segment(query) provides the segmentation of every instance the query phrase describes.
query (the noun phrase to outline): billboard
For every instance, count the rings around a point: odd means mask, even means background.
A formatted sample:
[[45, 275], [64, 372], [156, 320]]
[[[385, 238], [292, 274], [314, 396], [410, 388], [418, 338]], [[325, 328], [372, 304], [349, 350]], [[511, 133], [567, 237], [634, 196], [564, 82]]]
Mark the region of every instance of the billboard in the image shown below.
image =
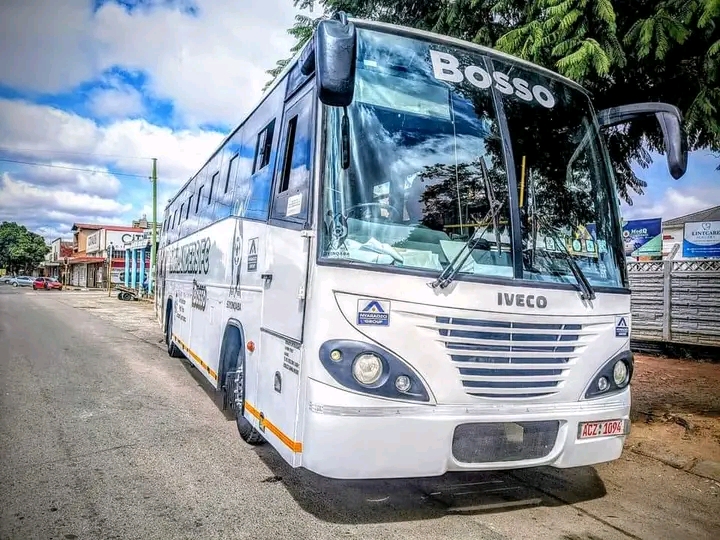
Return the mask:
[[662, 218], [651, 218], [649, 219], [643, 219], [624, 221], [622, 230], [624, 250], [626, 257], [652, 256], [662, 257]]
[[709, 221], [705, 222], [689, 222], [684, 224], [683, 245], [683, 257], [688, 258], [720, 258], [720, 221]]

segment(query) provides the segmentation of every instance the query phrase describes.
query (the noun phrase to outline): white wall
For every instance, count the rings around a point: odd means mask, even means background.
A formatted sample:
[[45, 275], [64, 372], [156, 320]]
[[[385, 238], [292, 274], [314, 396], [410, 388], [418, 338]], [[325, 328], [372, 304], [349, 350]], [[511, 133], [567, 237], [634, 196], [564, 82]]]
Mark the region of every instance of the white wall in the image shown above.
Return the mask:
[[673, 260], [678, 260], [683, 259], [682, 254], [682, 246], [684, 230], [683, 225], [675, 227], [663, 227], [663, 250], [664, 258], [668, 257], [675, 245], [679, 245], [678, 251], [673, 258]]

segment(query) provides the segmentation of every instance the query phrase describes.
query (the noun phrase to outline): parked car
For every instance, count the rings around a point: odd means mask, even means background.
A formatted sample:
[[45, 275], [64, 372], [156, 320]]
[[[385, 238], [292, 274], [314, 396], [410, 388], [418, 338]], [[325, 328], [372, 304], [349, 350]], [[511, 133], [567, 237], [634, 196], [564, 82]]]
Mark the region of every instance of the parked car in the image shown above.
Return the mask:
[[33, 282], [32, 286], [34, 290], [41, 289], [47, 289], [45, 290], [55, 289], [62, 290], [62, 285], [56, 278], [48, 277], [37, 277]]
[[29, 276], [15, 276], [10, 280], [10, 284], [15, 287], [30, 287], [34, 284], [34, 279]]
[[5, 274], [7, 275], [0, 276], [0, 284], [9, 284], [13, 278], [14, 276]]

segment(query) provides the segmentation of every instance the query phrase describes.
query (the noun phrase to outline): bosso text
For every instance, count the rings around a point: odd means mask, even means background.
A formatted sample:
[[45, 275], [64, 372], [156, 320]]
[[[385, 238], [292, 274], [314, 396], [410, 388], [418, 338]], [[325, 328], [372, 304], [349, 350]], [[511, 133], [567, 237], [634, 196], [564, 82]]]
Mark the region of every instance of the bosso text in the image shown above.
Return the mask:
[[435, 78], [442, 81], [459, 83], [466, 79], [474, 86], [481, 89], [487, 89], [494, 83], [495, 88], [500, 92], [507, 95], [514, 95], [523, 100], [529, 102], [535, 101], [544, 107], [552, 109], [557, 101], [550, 90], [539, 84], [530, 87], [528, 82], [518, 77], [510, 78], [507, 74], [495, 70], [491, 76], [485, 69], [471, 64], [461, 71], [459, 60], [451, 54], [434, 50], [430, 50], [431, 61]]

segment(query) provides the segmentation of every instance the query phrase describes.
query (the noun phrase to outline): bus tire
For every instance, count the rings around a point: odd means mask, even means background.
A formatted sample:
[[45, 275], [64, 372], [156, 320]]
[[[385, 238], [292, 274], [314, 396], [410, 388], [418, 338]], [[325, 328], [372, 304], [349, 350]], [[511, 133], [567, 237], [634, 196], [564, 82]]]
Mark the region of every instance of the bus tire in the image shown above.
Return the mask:
[[165, 338], [167, 346], [167, 351], [169, 356], [175, 358], [180, 358], [184, 356], [172, 339], [173, 313], [172, 305], [167, 307], [166, 324], [166, 334]]
[[228, 380], [227, 385], [230, 395], [230, 402], [235, 416], [237, 428], [241, 438], [247, 443], [254, 446], [264, 444], [266, 441], [260, 432], [254, 428], [250, 422], [244, 416], [244, 398], [245, 392], [244, 359], [239, 359], [235, 370], [228, 372], [226, 376]]

